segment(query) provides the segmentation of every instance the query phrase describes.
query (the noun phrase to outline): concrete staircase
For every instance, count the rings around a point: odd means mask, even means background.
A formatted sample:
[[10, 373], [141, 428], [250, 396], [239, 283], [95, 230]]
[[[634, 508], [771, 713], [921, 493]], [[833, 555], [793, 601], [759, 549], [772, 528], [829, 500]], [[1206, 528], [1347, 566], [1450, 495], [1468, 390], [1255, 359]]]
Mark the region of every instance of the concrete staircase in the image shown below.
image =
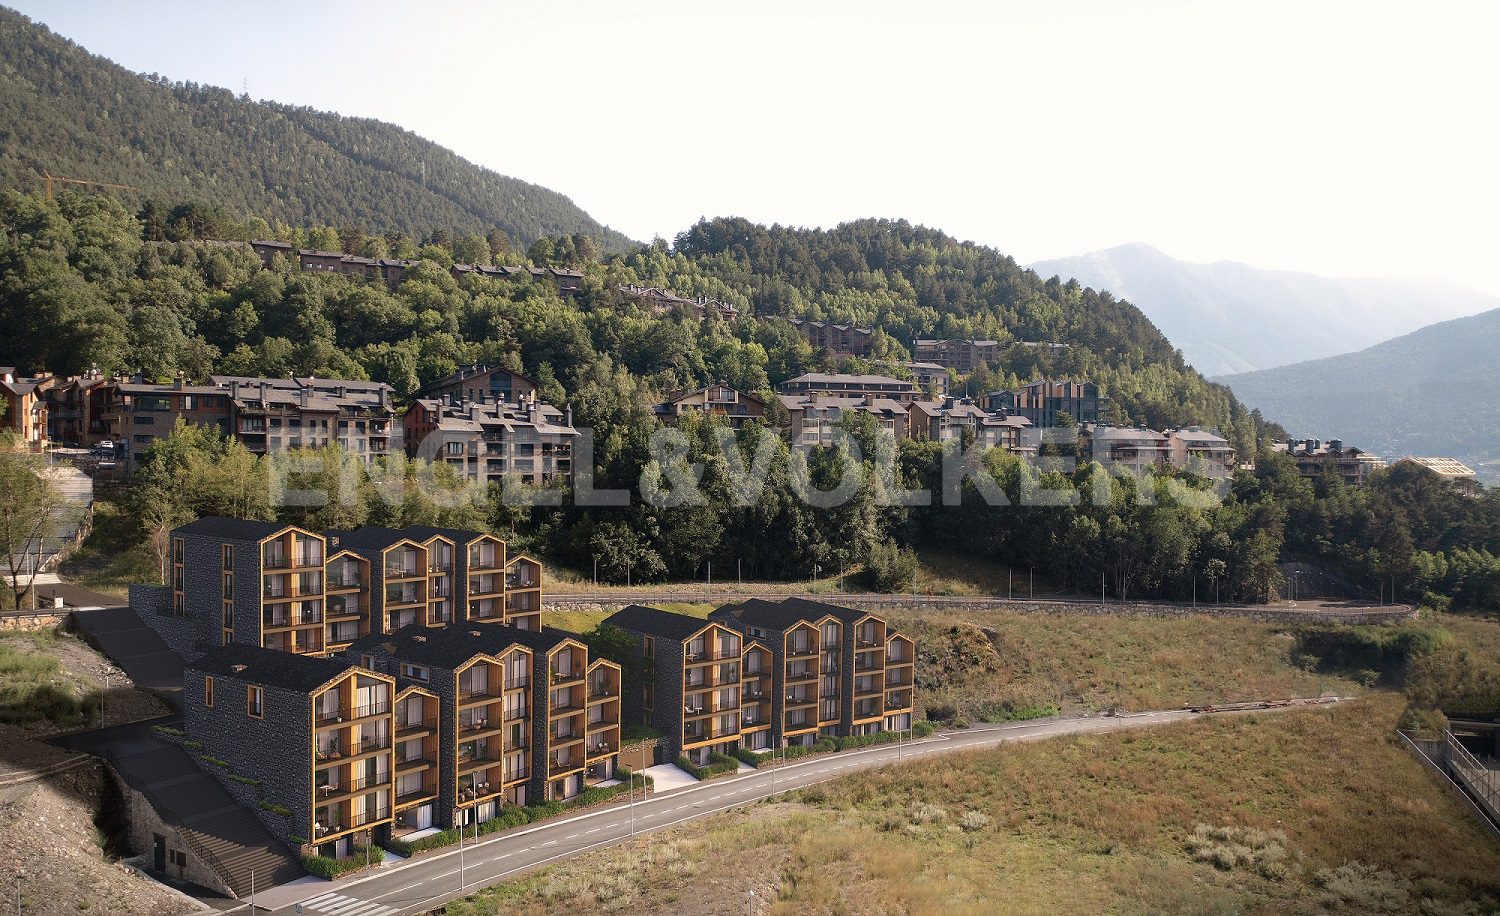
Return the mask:
[[128, 606], [91, 610], [77, 610], [70, 615], [74, 626], [81, 636], [115, 662], [140, 687], [150, 689], [166, 697], [174, 706], [181, 689], [184, 660]]
[[114, 750], [106, 750], [106, 760], [129, 786], [143, 794], [163, 820], [175, 826], [188, 847], [220, 877], [238, 899], [249, 898], [252, 888], [262, 890], [306, 876], [303, 866], [289, 848], [271, 835], [255, 814], [238, 802], [213, 777], [203, 772], [182, 748], [163, 740], [153, 740], [151, 747], [136, 741], [127, 756], [117, 755]]

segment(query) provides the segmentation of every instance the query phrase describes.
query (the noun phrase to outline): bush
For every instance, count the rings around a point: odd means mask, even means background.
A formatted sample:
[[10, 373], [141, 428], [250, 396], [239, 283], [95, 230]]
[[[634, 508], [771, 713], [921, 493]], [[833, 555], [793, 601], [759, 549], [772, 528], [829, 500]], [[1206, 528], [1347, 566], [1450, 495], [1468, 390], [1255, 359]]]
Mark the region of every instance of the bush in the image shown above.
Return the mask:
[[674, 762], [676, 766], [701, 781], [738, 770], [738, 760], [722, 754], [712, 753], [707, 766], [700, 767], [695, 765], [684, 755], [680, 755]]
[[285, 817], [291, 816], [292, 812], [284, 806], [266, 801], [259, 801], [258, 806], [264, 810]]
[[1217, 868], [1226, 871], [1243, 868], [1267, 878], [1278, 879], [1285, 877], [1289, 872], [1285, 847], [1286, 837], [1279, 831], [1264, 831], [1256, 828], [1227, 826], [1215, 828], [1205, 824], [1198, 824], [1186, 843], [1187, 850], [1194, 860], [1211, 864]]
[[254, 787], [258, 787], [263, 783], [259, 780], [232, 774], [227, 774], [227, 778], [239, 783]]
[[892, 540], [872, 547], [867, 565], [876, 591], [890, 593], [909, 591], [914, 583], [919, 564], [915, 551], [910, 548], [898, 548]]
[[230, 767], [230, 763], [224, 760], [208, 755], [203, 755], [201, 759], [206, 762], [222, 768], [228, 769]]
[[986, 723], [996, 723], [1027, 720], [1058, 715], [1058, 711], [1055, 707], [1047, 705], [1017, 707], [1008, 702], [999, 704], [991, 704], [981, 707], [978, 712], [979, 721]]
[[1411, 882], [1390, 872], [1356, 862], [1350, 862], [1336, 869], [1321, 869], [1314, 874], [1314, 883], [1323, 890], [1322, 902], [1329, 907], [1345, 906], [1366, 912], [1393, 912], [1407, 909], [1411, 901]]
[[772, 757], [772, 752], [766, 752], [763, 753], [743, 748], [737, 748], [733, 751], [733, 755], [739, 760], [750, 766], [758, 768], [760, 766]]
[[353, 851], [350, 856], [338, 859], [315, 855], [302, 857], [302, 863], [309, 873], [327, 879], [332, 879], [354, 871], [383, 861], [383, 857], [377, 853], [375, 846], [353, 846]]
[[937, 728], [936, 723], [929, 721], [916, 722], [912, 727], [912, 733], [915, 738], [922, 738], [931, 735]]
[[152, 730], [160, 734], [176, 736], [182, 736], [185, 734], [182, 730], [168, 726], [160, 725], [152, 726]]

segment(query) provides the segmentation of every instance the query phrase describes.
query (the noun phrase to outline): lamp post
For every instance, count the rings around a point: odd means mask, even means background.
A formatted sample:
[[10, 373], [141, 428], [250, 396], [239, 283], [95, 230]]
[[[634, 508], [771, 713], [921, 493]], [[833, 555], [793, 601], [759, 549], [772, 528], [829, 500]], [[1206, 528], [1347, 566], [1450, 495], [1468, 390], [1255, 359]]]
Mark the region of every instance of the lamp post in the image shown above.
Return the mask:
[[596, 589], [598, 585], [598, 556], [594, 554], [593, 561], [593, 584]]

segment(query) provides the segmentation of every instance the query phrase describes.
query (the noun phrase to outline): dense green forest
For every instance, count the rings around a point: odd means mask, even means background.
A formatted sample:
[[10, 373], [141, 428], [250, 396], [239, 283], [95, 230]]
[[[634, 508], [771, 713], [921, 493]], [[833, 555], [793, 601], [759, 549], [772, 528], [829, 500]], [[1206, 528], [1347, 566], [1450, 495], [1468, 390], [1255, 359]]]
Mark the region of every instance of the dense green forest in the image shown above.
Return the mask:
[[39, 189], [43, 173], [140, 188], [134, 206], [149, 198], [211, 201], [244, 223], [253, 217], [289, 224], [369, 225], [420, 233], [441, 226], [457, 232], [501, 230], [526, 244], [545, 235], [584, 233], [600, 239], [607, 249], [621, 250], [632, 244], [625, 236], [604, 227], [560, 193], [473, 165], [448, 150], [390, 123], [253, 100], [225, 89], [138, 75], [93, 54], [10, 9], [0, 7], [0, 187]]
[[[572, 405], [577, 425], [596, 431], [596, 486], [632, 490], [657, 482], [648, 439], [659, 426], [649, 407], [668, 392], [720, 380], [768, 396], [773, 384], [809, 369], [859, 369], [865, 364], [814, 351], [778, 314], [877, 325], [879, 353], [900, 359], [916, 336], [963, 335], [1069, 343], [1058, 353], [1013, 344], [1000, 361], [952, 384], [979, 392], [1045, 374], [1099, 381], [1110, 395], [1117, 420], [1165, 425], [1198, 422], [1224, 428], [1247, 456], [1280, 432], [1193, 371], [1132, 306], [1027, 272], [994, 251], [900, 222], [862, 221], [823, 231], [760, 227], [736, 220], [705, 221], [677, 239], [610, 256], [584, 235], [558, 235], [517, 251], [504, 236], [434, 231], [421, 238], [317, 227], [281, 233], [318, 246], [363, 250], [375, 245], [423, 259], [398, 289], [345, 277], [305, 274], [286, 262], [264, 271], [250, 250], [197, 240], [215, 224], [213, 207], [149, 205], [134, 215], [109, 196], [60, 192], [53, 201], [12, 191], [0, 200], [0, 363], [72, 373], [91, 364], [166, 378], [177, 371], [371, 378], [390, 382], [403, 399], [466, 361], [494, 362], [532, 374], [551, 403]], [[838, 449], [815, 451], [804, 470], [777, 430], [774, 412], [766, 429], [751, 423], [735, 440], [747, 465], [765, 436], [770, 460], [760, 499], [739, 500], [712, 421], [688, 422], [686, 458], [703, 463], [703, 504], [541, 508], [511, 505], [497, 492], [468, 492], [445, 472], [403, 462], [362, 475], [360, 489], [322, 508], [270, 507], [265, 464], [235, 445], [188, 432], [156, 448], [132, 488], [136, 514], [151, 532], [200, 514], [285, 517], [313, 527], [430, 522], [491, 527], [525, 550], [611, 580], [688, 579], [741, 565], [747, 576], [792, 579], [868, 562], [874, 583], [897, 590], [911, 581], [903, 547], [921, 545], [1027, 568], [1064, 588], [1129, 597], [1186, 598], [1196, 582], [1237, 600], [1266, 601], [1281, 588], [1277, 560], [1304, 559], [1331, 567], [1372, 592], [1395, 576], [1398, 597], [1492, 608], [1500, 599], [1500, 503], [1495, 490], [1465, 496], [1424, 471], [1395, 467], [1361, 491], [1299, 477], [1287, 458], [1261, 454], [1256, 472], [1242, 472], [1221, 502], [1204, 498], [1204, 482], [1185, 474], [1144, 486], [1088, 466], [1044, 472], [999, 450], [981, 456], [1008, 505], [987, 505], [969, 483], [961, 506], [905, 506], [886, 498], [896, 487], [942, 489], [943, 448], [933, 443], [899, 443], [889, 476], [868, 463], [879, 447], [868, 421], [846, 421], [868, 464], [852, 499], [828, 510], [810, 507], [801, 492], [830, 487], [845, 459]], [[733, 324], [682, 313], [653, 316], [616, 286], [636, 282], [732, 301], [747, 315]], [[585, 273], [580, 294], [565, 301], [550, 283], [450, 276], [453, 259], [572, 266]], [[1078, 506], [1030, 506], [1038, 490], [1071, 488], [1086, 495]], [[345, 455], [323, 453], [330, 487]]]

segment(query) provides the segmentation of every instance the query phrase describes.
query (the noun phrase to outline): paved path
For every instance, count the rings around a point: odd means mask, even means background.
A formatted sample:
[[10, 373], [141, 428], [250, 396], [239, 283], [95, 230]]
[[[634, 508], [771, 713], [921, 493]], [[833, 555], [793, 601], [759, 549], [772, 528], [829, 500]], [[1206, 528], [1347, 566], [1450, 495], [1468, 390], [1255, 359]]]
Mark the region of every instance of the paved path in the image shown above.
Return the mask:
[[[513, 833], [499, 834], [470, 843], [461, 855], [455, 847], [341, 882], [297, 885], [307, 890], [296, 899], [274, 892], [274, 909], [257, 907], [257, 914], [293, 915], [299, 898], [304, 912], [345, 916], [412, 916], [485, 886], [501, 882], [527, 870], [624, 841], [637, 834], [661, 830], [703, 816], [745, 805], [789, 790], [832, 779], [847, 772], [961, 750], [994, 747], [1003, 743], [1139, 728], [1200, 718], [1204, 715], [1180, 709], [1123, 716], [1059, 719], [991, 726], [948, 732], [898, 746], [886, 745], [826, 755], [747, 773], [723, 777], [674, 791], [653, 794], [631, 805], [619, 804]], [[226, 912], [250, 913], [248, 903]]]

